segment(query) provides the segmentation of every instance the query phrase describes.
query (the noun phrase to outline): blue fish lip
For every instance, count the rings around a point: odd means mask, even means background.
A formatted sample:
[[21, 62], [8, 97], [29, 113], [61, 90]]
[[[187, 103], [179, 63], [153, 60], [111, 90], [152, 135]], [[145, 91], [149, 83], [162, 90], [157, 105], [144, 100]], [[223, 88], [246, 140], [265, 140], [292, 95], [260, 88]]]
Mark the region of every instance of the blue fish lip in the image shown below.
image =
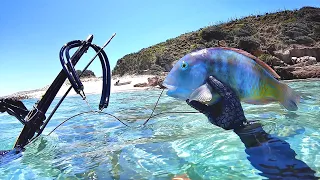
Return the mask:
[[166, 87], [168, 90], [169, 88], [169, 92], [171, 90], [175, 90], [177, 88], [175, 86], [171, 85], [168, 84], [164, 82], [162, 85]]
[[175, 92], [177, 88], [175, 86], [166, 84], [166, 83], [161, 84], [166, 87], [168, 90], [166, 94], [169, 96], [174, 97], [176, 97]]
[[173, 85], [170, 85], [168, 84], [164, 81], [162, 85], [166, 87], [168, 90], [166, 94], [169, 96], [173, 97], [177, 97], [175, 96], [175, 92], [177, 89], [178, 88]]
[[179, 98], [178, 97], [176, 94], [176, 89], [170, 89], [172, 90], [169, 89], [166, 94], [171, 97], [175, 98]]
[[166, 94], [171, 97], [179, 99], [184, 100], [188, 99], [188, 92], [190, 92], [185, 89], [176, 87], [177, 86], [166, 84], [167, 83], [163, 83], [163, 87], [164, 85], [168, 90]]

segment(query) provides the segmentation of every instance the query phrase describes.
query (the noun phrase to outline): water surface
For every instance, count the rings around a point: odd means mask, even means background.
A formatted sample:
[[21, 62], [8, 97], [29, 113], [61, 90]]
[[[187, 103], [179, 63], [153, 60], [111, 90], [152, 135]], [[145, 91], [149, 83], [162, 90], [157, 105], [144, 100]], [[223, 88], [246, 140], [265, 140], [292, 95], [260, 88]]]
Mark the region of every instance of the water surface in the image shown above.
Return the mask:
[[[28, 146], [22, 157], [0, 166], [0, 179], [137, 179], [169, 179], [176, 174], [187, 174], [193, 179], [264, 179], [248, 160], [244, 145], [236, 134], [231, 131], [226, 131], [214, 126], [208, 122], [204, 115], [198, 114], [164, 114], [151, 119], [146, 127], [140, 126], [149, 115], [161, 91], [157, 90], [117, 93], [112, 94], [110, 105], [105, 111], [114, 115], [128, 123], [131, 127], [126, 127], [108, 115], [88, 114], [71, 119], [49, 136], [46, 135], [56, 126], [65, 119], [75, 114], [92, 109], [96, 110], [100, 99], [99, 95], [88, 95], [89, 107], [78, 97], [68, 97], [62, 104], [45, 130], [42, 137]], [[320, 175], [320, 125], [319, 121], [320, 113], [320, 81], [310, 80], [287, 82], [290, 86], [301, 94], [303, 98], [298, 111], [294, 112], [289, 112], [276, 103], [265, 105], [255, 105], [243, 104], [246, 117], [250, 120], [259, 120], [267, 132], [288, 142], [297, 154], [297, 158], [303, 161]], [[6, 114], [0, 114], [0, 130], [1, 134], [0, 141], [0, 150], [11, 149], [22, 127], [18, 120]], [[161, 99], [155, 113], [173, 111], [192, 111], [194, 110], [184, 103], [164, 95]], [[37, 99], [24, 100], [25, 105], [30, 109]], [[55, 105], [60, 98], [56, 98]]]

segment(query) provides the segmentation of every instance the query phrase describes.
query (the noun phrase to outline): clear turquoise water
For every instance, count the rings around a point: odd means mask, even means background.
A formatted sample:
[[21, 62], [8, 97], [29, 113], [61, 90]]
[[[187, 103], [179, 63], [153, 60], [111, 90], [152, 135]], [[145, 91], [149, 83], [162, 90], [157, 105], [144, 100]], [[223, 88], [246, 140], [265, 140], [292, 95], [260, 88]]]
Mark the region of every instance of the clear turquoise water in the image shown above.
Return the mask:
[[[59, 128], [51, 136], [46, 136], [54, 127], [67, 118], [77, 113], [90, 110], [86, 104], [78, 97], [68, 97], [64, 102], [44, 132], [42, 137], [28, 146], [22, 157], [0, 166], [0, 179], [152, 179], [169, 179], [175, 174], [187, 174], [193, 179], [264, 179], [246, 158], [245, 148], [238, 136], [231, 131], [225, 131], [210, 124], [202, 114], [165, 114], [151, 120], [146, 127], [139, 127], [149, 115], [160, 92], [159, 90], [150, 90], [137, 92], [116, 93], [112, 94], [110, 105], [105, 111], [115, 115], [129, 124], [133, 127], [127, 128], [114, 119], [105, 115], [88, 114], [72, 119]], [[289, 85], [302, 94], [303, 99], [297, 112], [289, 112], [276, 103], [262, 106], [243, 104], [246, 116], [250, 120], [260, 120], [265, 130], [271, 134], [277, 136], [291, 144], [291, 148], [297, 153], [297, 158], [302, 160], [320, 175], [320, 97], [319, 93], [320, 87], [320, 81], [304, 81], [288, 82]], [[18, 121], [5, 114], [0, 114], [0, 150], [9, 149], [13, 146], [15, 139], [22, 127]], [[184, 103], [164, 95], [161, 99], [155, 113], [170, 111], [192, 111], [194, 110]], [[90, 95], [88, 99], [92, 107], [96, 110], [100, 95]], [[23, 101], [30, 110], [37, 99], [32, 99]]]

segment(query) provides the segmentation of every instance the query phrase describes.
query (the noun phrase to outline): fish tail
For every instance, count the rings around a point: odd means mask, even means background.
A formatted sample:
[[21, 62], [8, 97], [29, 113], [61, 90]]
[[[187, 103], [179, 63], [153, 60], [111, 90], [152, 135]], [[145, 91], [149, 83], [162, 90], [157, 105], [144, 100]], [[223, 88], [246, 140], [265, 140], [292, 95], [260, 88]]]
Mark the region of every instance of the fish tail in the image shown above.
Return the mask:
[[288, 110], [292, 111], [296, 111], [298, 109], [298, 105], [300, 102], [300, 96], [291, 88], [287, 85], [283, 83], [279, 82], [278, 90], [279, 94], [279, 97], [278, 97], [281, 104]]

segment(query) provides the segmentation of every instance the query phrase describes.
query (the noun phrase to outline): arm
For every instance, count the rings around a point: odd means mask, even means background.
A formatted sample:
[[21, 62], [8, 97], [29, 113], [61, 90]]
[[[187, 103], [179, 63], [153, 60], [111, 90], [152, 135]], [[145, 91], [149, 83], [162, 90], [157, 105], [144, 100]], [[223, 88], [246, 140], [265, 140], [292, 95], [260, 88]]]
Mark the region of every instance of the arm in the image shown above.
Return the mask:
[[261, 124], [257, 123], [253, 123], [241, 129], [234, 130], [246, 147], [245, 151], [248, 156], [247, 158], [250, 162], [252, 166], [261, 172], [260, 175], [266, 177], [270, 179], [319, 179], [315, 175], [316, 172], [304, 162], [296, 158], [296, 152], [291, 148], [289, 143], [275, 136], [269, 134], [262, 128]]
[[292, 179], [318, 179], [315, 175], [315, 171], [310, 168], [307, 164], [300, 160], [295, 158], [296, 154], [294, 150], [290, 148], [290, 144], [283, 140], [273, 136], [264, 131], [260, 123], [248, 122], [247, 121], [244, 115], [239, 98], [235, 94], [232, 89], [223, 84], [213, 77], [210, 76], [206, 82], [222, 97], [218, 103], [208, 106], [195, 101], [187, 102], [188, 104], [208, 117], [209, 121], [215, 125], [227, 130], [232, 128], [239, 137], [246, 147], [245, 151], [252, 166], [261, 171], [260, 175], [272, 179], [281, 179], [285, 178]]

